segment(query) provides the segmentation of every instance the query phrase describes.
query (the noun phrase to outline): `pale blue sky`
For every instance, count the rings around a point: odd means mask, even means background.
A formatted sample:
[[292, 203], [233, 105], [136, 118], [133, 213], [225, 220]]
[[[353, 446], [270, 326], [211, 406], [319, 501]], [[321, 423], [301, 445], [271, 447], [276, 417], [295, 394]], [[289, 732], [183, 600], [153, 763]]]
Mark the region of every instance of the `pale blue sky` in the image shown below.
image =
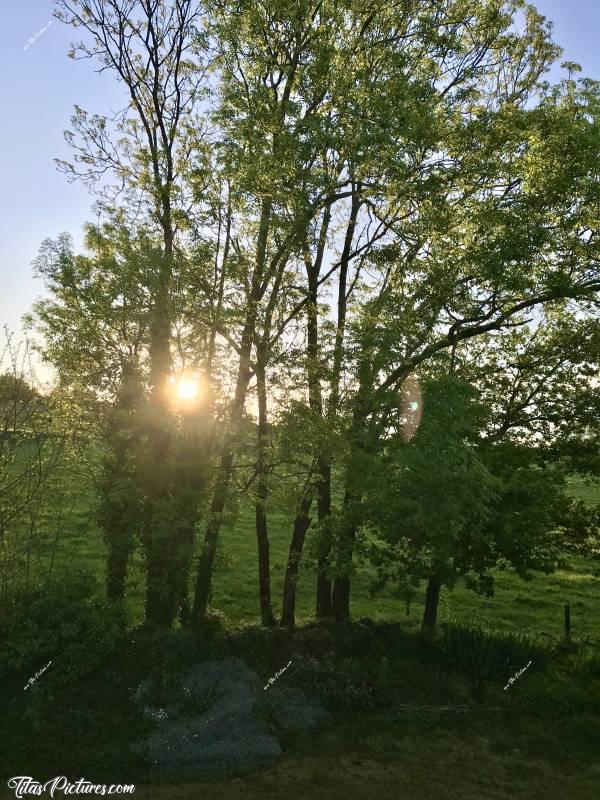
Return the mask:
[[[2, 0], [2, 45], [0, 52], [0, 70], [4, 111], [0, 134], [2, 188], [0, 203], [0, 325], [7, 324], [14, 331], [20, 330], [20, 319], [41, 292], [40, 282], [33, 279], [31, 265], [43, 238], [67, 231], [80, 243], [83, 222], [93, 218], [91, 210], [93, 199], [82, 184], [67, 184], [65, 176], [57, 172], [53, 159], [68, 156], [63, 134], [75, 103], [92, 112], [104, 113], [120, 106], [120, 90], [110, 75], [98, 76], [88, 61], [74, 62], [66, 56], [74, 32], [55, 20], [46, 28], [52, 17], [53, 0]], [[564, 48], [564, 59], [579, 62], [585, 75], [600, 79], [600, 0], [536, 0], [537, 8], [555, 23], [554, 40]], [[44, 28], [43, 32], [27, 47], [28, 41]]]

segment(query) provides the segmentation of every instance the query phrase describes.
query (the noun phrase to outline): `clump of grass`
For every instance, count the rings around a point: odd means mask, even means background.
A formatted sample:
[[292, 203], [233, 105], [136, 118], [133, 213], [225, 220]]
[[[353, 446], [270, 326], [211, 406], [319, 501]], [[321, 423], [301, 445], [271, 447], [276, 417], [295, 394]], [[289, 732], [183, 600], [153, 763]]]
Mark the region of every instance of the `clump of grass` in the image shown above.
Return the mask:
[[549, 652], [545, 646], [525, 635], [506, 631], [500, 631], [484, 627], [475, 627], [454, 622], [442, 624], [442, 635], [439, 641], [443, 663], [446, 669], [464, 674], [470, 681], [476, 698], [481, 700], [486, 683], [493, 679], [498, 680], [507, 679], [515, 672], [531, 662], [538, 669], [543, 669], [548, 662]]

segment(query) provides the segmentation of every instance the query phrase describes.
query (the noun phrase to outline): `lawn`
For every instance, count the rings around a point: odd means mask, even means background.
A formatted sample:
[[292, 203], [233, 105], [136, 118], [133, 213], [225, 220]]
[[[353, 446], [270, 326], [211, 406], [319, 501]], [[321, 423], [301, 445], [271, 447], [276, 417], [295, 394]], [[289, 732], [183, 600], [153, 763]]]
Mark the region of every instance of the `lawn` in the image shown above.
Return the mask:
[[346, 800], [350, 797], [365, 800], [507, 800], [514, 798], [521, 800], [597, 800], [600, 775], [600, 759], [591, 760], [584, 769], [553, 765], [514, 746], [505, 752], [497, 752], [493, 736], [478, 728], [475, 732], [457, 731], [450, 728], [438, 728], [423, 721], [419, 730], [397, 721], [369, 718], [324, 734], [305, 746], [305, 752], [286, 756], [274, 767], [251, 775], [222, 782], [140, 787], [135, 794], [145, 800], [190, 800], [197, 798], [216, 800], [244, 800], [305, 798], [309, 800]]

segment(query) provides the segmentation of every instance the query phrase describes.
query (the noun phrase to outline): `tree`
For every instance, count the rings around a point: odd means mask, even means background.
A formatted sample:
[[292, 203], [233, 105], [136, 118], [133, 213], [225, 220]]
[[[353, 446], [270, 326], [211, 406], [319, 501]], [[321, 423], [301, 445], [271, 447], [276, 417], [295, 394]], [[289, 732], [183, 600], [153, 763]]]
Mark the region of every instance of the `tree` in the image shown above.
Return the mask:
[[[411, 371], [470, 340], [496, 331], [525, 325], [541, 308], [560, 308], [565, 302], [584, 303], [593, 300], [600, 288], [595, 237], [591, 233], [597, 206], [597, 86], [585, 82], [578, 86], [569, 81], [560, 89], [548, 91], [537, 108], [516, 108], [514, 98], [494, 112], [480, 111], [486, 123], [468, 122], [462, 127], [460, 156], [456, 150], [457, 163], [465, 163], [460, 195], [453, 190], [421, 229], [424, 218], [417, 220], [417, 247], [409, 248], [410, 239], [389, 252], [393, 266], [381, 295], [364, 307], [356, 363], [357, 385], [354, 419], [350, 434], [354, 450], [369, 447], [387, 418], [398, 389]], [[339, 578], [341, 604], [339, 616], [349, 614], [348, 583], [343, 576]], [[352, 529], [346, 535], [347, 550], [351, 553]], [[569, 154], [564, 149], [564, 136], [570, 137]], [[484, 135], [477, 145], [471, 137], [477, 133]], [[351, 484], [353, 468], [351, 460], [347, 475]], [[494, 158], [489, 149], [496, 141]], [[472, 170], [480, 170], [477, 181]]]
[[70, 238], [66, 235], [44, 242], [35, 263], [38, 275], [44, 279], [51, 296], [36, 303], [31, 321], [43, 336], [42, 355], [57, 368], [60, 384], [67, 388], [100, 441], [98, 445], [103, 455], [101, 474], [97, 477], [99, 496], [99, 520], [108, 551], [106, 582], [108, 596], [123, 600], [129, 555], [142, 531], [142, 497], [138, 474], [142, 432], [140, 418], [143, 414], [144, 391], [143, 376], [147, 369], [145, 354], [149, 339], [149, 296], [147, 271], [157, 248], [151, 237], [141, 232], [136, 241], [123, 226], [106, 224], [102, 230], [90, 226], [87, 231], [88, 255], [74, 255]]
[[[186, 0], [145, 2], [58, 0], [64, 20], [84, 29], [89, 37], [74, 52], [96, 59], [122, 82], [130, 102], [112, 121], [77, 110], [69, 139], [76, 149], [75, 163], [64, 168], [102, 187], [102, 212], [117, 234], [117, 250], [99, 230], [94, 280], [141, 302], [127, 305], [143, 333], [132, 359], [108, 361], [87, 384], [94, 401], [113, 403], [106, 428], [105, 496], [115, 502], [113, 520], [124, 517], [120, 499], [133, 499], [147, 559], [147, 620], [169, 624], [185, 601], [198, 514], [206, 496], [204, 530], [194, 582], [193, 622], [199, 626], [206, 615], [223, 518], [237, 482], [254, 502], [258, 557], [258, 593], [262, 621], [273, 624], [268, 515], [273, 499], [293, 488], [294, 519], [284, 583], [282, 623], [294, 625], [296, 589], [307, 539], [316, 565], [316, 616], [348, 620], [354, 544], [364, 520], [368, 471], [380, 463], [409, 374], [438, 380], [449, 372], [477, 387], [496, 427], [480, 434], [490, 445], [520, 444], [516, 435], [549, 435], [565, 455], [585, 440], [591, 454], [594, 405], [586, 390], [576, 429], [558, 425], [562, 381], [573, 375], [581, 387], [589, 377], [581, 345], [563, 334], [567, 318], [590, 320], [600, 285], [595, 231], [598, 202], [598, 87], [589, 81], [566, 80], [551, 88], [543, 75], [558, 54], [543, 17], [517, 0], [380, 3], [373, 7], [351, 0], [254, 3], [219, 0], [206, 9]], [[62, 334], [79, 332], [91, 343], [93, 313], [115, 322], [120, 315], [78, 276], [77, 301], [55, 317]], [[469, 464], [446, 463], [447, 475], [491, 486], [504, 479], [464, 431], [454, 443]], [[171, 401], [167, 378], [195, 373], [207, 391], [196, 414]], [[513, 404], [499, 409], [490, 397], [495, 379], [506, 385]], [[134, 332], [125, 327], [107, 336], [118, 354]], [[281, 458], [285, 434], [300, 430], [298, 451]], [[541, 375], [556, 378], [554, 395], [537, 387]], [[125, 402], [133, 375], [140, 403]], [[63, 380], [82, 383], [64, 359]], [[526, 342], [541, 324], [540, 351]], [[117, 176], [122, 192], [109, 194], [109, 174]], [[482, 517], [493, 504], [489, 496], [478, 498]], [[84, 375], [99, 352], [83, 356]], [[457, 544], [468, 541], [458, 522]], [[520, 360], [515, 373], [509, 350]], [[448, 560], [440, 550], [440, 572]]]
[[576, 542], [585, 540], [596, 527], [595, 513], [588, 513], [568, 494], [565, 469], [548, 457], [546, 448], [505, 440], [494, 442], [483, 436], [492, 411], [481, 404], [476, 389], [453, 376], [425, 382], [423, 394], [423, 418], [419, 429], [409, 443], [403, 440], [402, 427], [384, 443], [376, 470], [370, 469], [376, 478], [366, 491], [364, 523], [368, 532], [362, 545], [378, 570], [379, 588], [389, 582], [402, 589], [425, 578], [427, 583], [422, 629], [430, 636], [435, 630], [440, 592], [443, 586], [452, 587], [461, 578], [471, 590], [493, 594], [493, 576], [489, 570], [498, 565], [513, 567], [525, 579], [532, 568], [551, 572], [559, 565], [562, 552]]
[[146, 288], [150, 291], [148, 359], [149, 363], [150, 407], [146, 419], [150, 453], [143, 463], [147, 469], [138, 471], [144, 485], [144, 520], [147, 566], [146, 616], [149, 621], [170, 624], [177, 611], [173, 604], [176, 592], [164, 589], [179, 580], [169, 568], [172, 549], [190, 550], [187, 544], [179, 541], [176, 522], [170, 518], [169, 486], [173, 479], [156, 466], [166, 459], [171, 433], [171, 419], [167, 389], [172, 360], [173, 302], [177, 238], [186, 221], [185, 206], [189, 193], [190, 180], [183, 179], [199, 137], [190, 135], [197, 120], [197, 108], [204, 76], [200, 30], [201, 8], [194, 0], [177, 0], [173, 2], [153, 2], [57, 0], [57, 15], [63, 22], [85, 30], [90, 39], [74, 45], [72, 56], [98, 60], [101, 70], [111, 70], [123, 85], [130, 103], [110, 124], [105, 117], [90, 117], [78, 107], [72, 121], [74, 129], [66, 137], [75, 150], [75, 164], [62, 163], [68, 174], [94, 182], [112, 173], [130, 198], [138, 199], [147, 212], [160, 234], [163, 244], [155, 256]]

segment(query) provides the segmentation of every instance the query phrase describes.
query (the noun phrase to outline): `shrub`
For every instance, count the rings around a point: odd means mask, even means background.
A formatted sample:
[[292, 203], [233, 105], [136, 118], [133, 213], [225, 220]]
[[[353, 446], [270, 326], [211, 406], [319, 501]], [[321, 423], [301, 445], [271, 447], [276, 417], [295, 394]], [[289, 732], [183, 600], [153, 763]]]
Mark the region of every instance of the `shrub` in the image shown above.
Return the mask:
[[65, 575], [27, 592], [16, 591], [0, 614], [0, 671], [5, 689], [14, 695], [22, 692], [28, 681], [51, 662], [50, 666], [32, 685], [32, 690], [48, 692], [76, 681], [95, 670], [111, 656], [124, 641], [125, 626], [121, 608], [98, 596], [98, 584], [92, 576], [80, 572], [69, 575]]
[[372, 706], [374, 701], [372, 683], [368, 673], [360, 662], [354, 659], [345, 659], [334, 662], [332, 658], [328, 657], [319, 660], [308, 658], [297, 658], [293, 681], [304, 690], [309, 697], [314, 697], [319, 704], [332, 711], [348, 711], [362, 709]]

